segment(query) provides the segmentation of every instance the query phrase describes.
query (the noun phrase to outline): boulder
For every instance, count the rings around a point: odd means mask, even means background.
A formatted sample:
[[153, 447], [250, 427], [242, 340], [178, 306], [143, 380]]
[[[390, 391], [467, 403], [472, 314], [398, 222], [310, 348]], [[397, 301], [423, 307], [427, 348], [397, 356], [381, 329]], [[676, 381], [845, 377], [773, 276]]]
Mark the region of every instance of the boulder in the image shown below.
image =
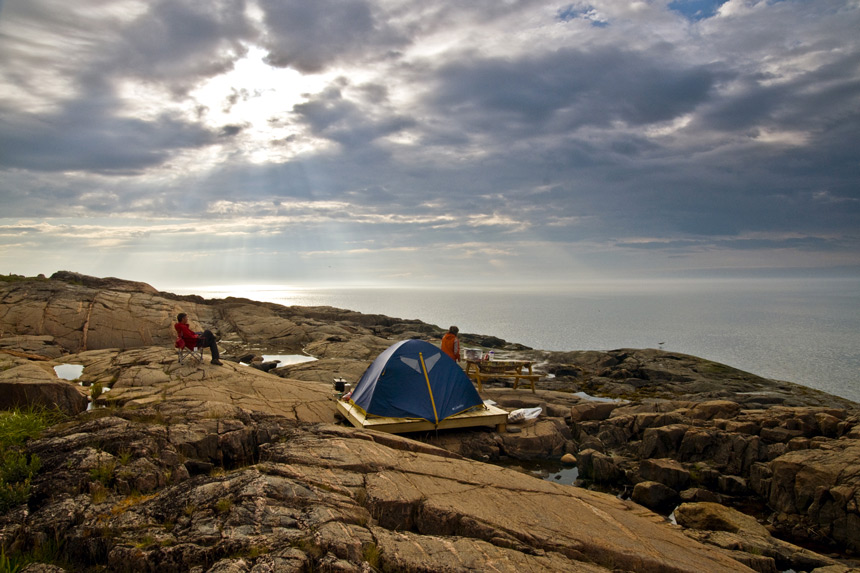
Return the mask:
[[683, 502], [704, 502], [721, 503], [721, 497], [719, 494], [703, 488], [690, 488], [680, 492], [680, 497]]
[[0, 351], [10, 355], [33, 360], [46, 359], [58, 359], [65, 353], [64, 349], [56, 343], [53, 337], [48, 335], [36, 336], [18, 335], [3, 337], [0, 331]]
[[615, 482], [623, 476], [623, 473], [616, 463], [615, 459], [611, 456], [599, 452], [586, 450], [586, 452], [580, 452], [580, 460], [587, 457], [588, 461], [587, 470], [582, 471], [583, 477], [589, 477], [599, 483], [608, 483]]
[[672, 425], [646, 429], [643, 434], [641, 443], [639, 447], [639, 456], [645, 459], [654, 457], [663, 458], [676, 455], [690, 426], [685, 424], [674, 424]]
[[516, 459], [557, 458], [566, 453], [574, 451], [575, 447], [572, 441], [571, 432], [563, 420], [556, 418], [535, 419], [532, 423], [521, 424], [522, 431], [514, 436], [506, 433], [501, 434], [501, 444], [504, 452], [509, 456]]
[[87, 390], [74, 383], [58, 379], [53, 370], [53, 364], [44, 362], [34, 362], [0, 353], [0, 409], [20, 408], [25, 409], [32, 405], [40, 405], [50, 408], [56, 407], [66, 414], [75, 415], [86, 410], [89, 402]]
[[766, 527], [762, 525], [752, 517], [733, 509], [716, 503], [702, 502], [698, 503], [683, 503], [675, 511], [675, 518], [678, 524], [688, 528], [712, 531], [728, 531], [734, 533], [741, 533], [768, 537], [770, 534]]
[[586, 402], [574, 406], [570, 408], [571, 419], [573, 422], [590, 421], [606, 420], [614, 410], [619, 407], [619, 403], [607, 402]]
[[641, 462], [639, 468], [639, 473], [643, 480], [659, 482], [677, 491], [686, 487], [690, 480], [690, 473], [681, 464], [674, 460], [670, 459], [646, 459]]
[[[824, 536], [845, 544], [855, 550], [860, 550], [860, 496], [855, 492], [860, 492], [860, 444], [853, 440], [840, 440], [818, 449], [800, 450], [788, 452], [770, 462], [767, 473], [756, 480], [755, 487], [767, 500], [776, 513], [778, 523], [789, 523], [792, 531], [820, 531]], [[806, 527], [799, 527], [794, 523], [798, 520]]]
[[748, 494], [747, 480], [739, 476], [729, 475], [721, 475], [718, 480], [718, 488], [720, 492], [728, 495], [737, 496]]
[[649, 413], [638, 413], [633, 416], [633, 422], [632, 431], [639, 435], [647, 429], [659, 427], [674, 426], [682, 425], [690, 423], [690, 419], [686, 416], [679, 412], [653, 412]]
[[760, 431], [760, 435], [763, 440], [770, 443], [785, 443], [803, 434], [802, 430], [792, 430], [782, 427], [774, 427], [772, 428], [762, 428]]
[[740, 405], [735, 402], [727, 400], [712, 400], [697, 404], [689, 411], [689, 417], [700, 420], [712, 420], [718, 418], [724, 419], [734, 417], [740, 410]]
[[835, 560], [773, 537], [767, 528], [752, 517], [736, 510], [716, 503], [701, 502], [699, 503], [684, 503], [675, 509], [675, 518], [678, 524], [688, 529], [687, 534], [692, 537], [725, 549], [737, 550], [773, 560], [777, 570], [793, 569], [803, 571], [836, 564]]
[[659, 513], [666, 515], [670, 514], [680, 501], [678, 493], [673, 489], [661, 483], [652, 481], [645, 481], [636, 484], [633, 489], [631, 499], [640, 504]]

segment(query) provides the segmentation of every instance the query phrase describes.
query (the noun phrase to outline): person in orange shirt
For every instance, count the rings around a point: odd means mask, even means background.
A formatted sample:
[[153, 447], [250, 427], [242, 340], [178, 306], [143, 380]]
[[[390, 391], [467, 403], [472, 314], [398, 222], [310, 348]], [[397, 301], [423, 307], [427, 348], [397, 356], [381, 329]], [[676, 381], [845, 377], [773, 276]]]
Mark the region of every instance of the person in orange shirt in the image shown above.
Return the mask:
[[448, 332], [443, 336], [441, 344], [441, 350], [451, 358], [458, 362], [461, 360], [460, 345], [458, 335], [459, 330], [457, 326], [451, 326]]

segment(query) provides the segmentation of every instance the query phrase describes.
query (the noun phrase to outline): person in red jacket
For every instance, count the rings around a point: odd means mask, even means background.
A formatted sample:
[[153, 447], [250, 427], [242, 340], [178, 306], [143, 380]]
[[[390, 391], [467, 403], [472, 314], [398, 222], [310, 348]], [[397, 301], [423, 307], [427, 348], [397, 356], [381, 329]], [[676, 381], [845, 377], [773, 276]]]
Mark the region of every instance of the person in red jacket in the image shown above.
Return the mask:
[[460, 346], [458, 336], [457, 337], [459, 330], [457, 326], [451, 326], [448, 332], [443, 336], [441, 344], [441, 350], [453, 359], [458, 362], [461, 360]]
[[188, 317], [186, 313], [179, 313], [177, 317], [177, 322], [174, 326], [178, 334], [184, 341], [187, 348], [209, 347], [212, 357], [211, 363], [214, 365], [222, 365], [214, 334], [210, 330], [206, 330], [200, 334], [192, 331], [188, 325]]

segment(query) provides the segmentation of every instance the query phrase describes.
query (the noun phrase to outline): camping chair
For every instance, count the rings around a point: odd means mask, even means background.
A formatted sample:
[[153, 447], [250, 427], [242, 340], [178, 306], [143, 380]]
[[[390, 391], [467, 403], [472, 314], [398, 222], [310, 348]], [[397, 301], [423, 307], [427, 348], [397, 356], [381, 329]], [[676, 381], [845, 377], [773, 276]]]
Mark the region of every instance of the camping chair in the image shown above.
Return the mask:
[[179, 364], [183, 364], [183, 360], [189, 357], [196, 359], [199, 364], [203, 362], [203, 347], [190, 348], [187, 346], [185, 340], [180, 336], [178, 336], [175, 341], [175, 345]]

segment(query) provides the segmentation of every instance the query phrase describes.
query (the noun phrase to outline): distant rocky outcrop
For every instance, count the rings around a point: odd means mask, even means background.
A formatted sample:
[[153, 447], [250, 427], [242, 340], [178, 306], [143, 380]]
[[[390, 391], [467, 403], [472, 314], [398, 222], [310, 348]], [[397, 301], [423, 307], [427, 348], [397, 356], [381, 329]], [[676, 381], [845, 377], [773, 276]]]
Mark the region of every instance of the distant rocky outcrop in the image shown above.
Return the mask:
[[[326, 307], [288, 307], [239, 299], [210, 300], [161, 293], [144, 284], [61, 272], [48, 279], [0, 281], [0, 405], [55, 404], [71, 417], [26, 446], [43, 464], [32, 483], [30, 501], [0, 517], [0, 543], [7, 555], [56, 542], [62, 547], [62, 570], [191, 571], [605, 571], [849, 571], [859, 547], [860, 437], [857, 404], [794, 384], [768, 380], [696, 357], [648, 349], [546, 352], [481, 335], [469, 335], [513, 356], [529, 357], [543, 376], [535, 390], [513, 390], [505, 379], [485, 384], [483, 395], [509, 410], [540, 406], [543, 414], [499, 433], [488, 427], [399, 437], [356, 429], [338, 420], [332, 378], [356, 380], [377, 354], [399, 339], [422, 338], [437, 342], [445, 330], [435, 325]], [[179, 311], [219, 335], [225, 366], [175, 361], [172, 325]], [[560, 460], [576, 461], [581, 488], [555, 484], [503, 466], [512, 461]], [[262, 371], [228, 359], [264, 354], [308, 353], [319, 360]], [[58, 380], [52, 367], [64, 363], [84, 366], [78, 381]]]

